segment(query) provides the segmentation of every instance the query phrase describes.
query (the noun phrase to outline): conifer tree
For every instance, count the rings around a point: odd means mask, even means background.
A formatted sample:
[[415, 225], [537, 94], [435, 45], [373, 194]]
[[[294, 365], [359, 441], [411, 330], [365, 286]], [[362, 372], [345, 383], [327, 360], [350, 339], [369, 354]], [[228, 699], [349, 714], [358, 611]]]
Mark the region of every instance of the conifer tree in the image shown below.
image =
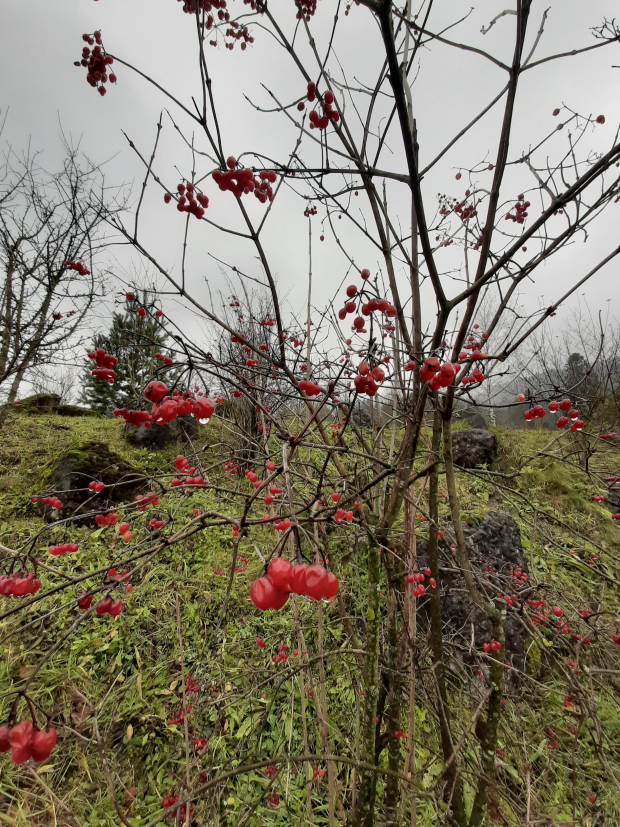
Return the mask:
[[155, 375], [157, 368], [161, 366], [161, 362], [155, 358], [156, 354], [162, 352], [168, 337], [161, 325], [154, 319], [147, 316], [143, 318], [134, 313], [114, 313], [109, 331], [103, 334], [97, 334], [92, 341], [91, 350], [102, 348], [119, 359], [115, 369], [117, 376], [113, 385], [94, 379], [91, 373], [94, 362], [88, 359], [87, 374], [84, 383], [83, 400], [89, 407], [105, 416], [110, 416], [115, 408], [135, 408], [143, 405], [142, 390]]

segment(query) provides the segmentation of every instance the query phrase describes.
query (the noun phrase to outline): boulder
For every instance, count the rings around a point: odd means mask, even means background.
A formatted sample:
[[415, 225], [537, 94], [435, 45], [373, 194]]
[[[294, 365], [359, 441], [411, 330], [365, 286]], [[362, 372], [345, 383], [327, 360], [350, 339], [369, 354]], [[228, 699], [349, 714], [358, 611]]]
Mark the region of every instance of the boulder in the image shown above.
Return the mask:
[[63, 504], [58, 516], [63, 517], [73, 514], [75, 510], [93, 496], [93, 492], [88, 489], [88, 484], [94, 480], [104, 482], [105, 488], [93, 498], [86, 511], [97, 509], [102, 510], [124, 501], [131, 500], [139, 493], [145, 489], [145, 482], [142, 474], [102, 442], [94, 440], [90, 440], [65, 451], [50, 463], [48, 484]]
[[454, 463], [464, 468], [471, 469], [491, 464], [497, 454], [497, 442], [495, 434], [486, 430], [476, 428], [453, 432], [452, 438]]
[[158, 448], [179, 442], [186, 442], [195, 437], [199, 426], [194, 416], [182, 416], [162, 425], [152, 424], [147, 428], [143, 426], [137, 427], [130, 425], [125, 425], [125, 437], [131, 444], [143, 447], [154, 447]]
[[25, 413], [31, 415], [56, 415], [72, 417], [77, 416], [84, 416], [97, 417], [101, 416], [96, 412], [76, 405], [65, 404], [61, 402], [61, 397], [55, 394], [36, 394], [25, 399], [15, 403], [12, 407], [16, 412]]
[[486, 429], [486, 422], [482, 414], [477, 410], [473, 408], [469, 408], [458, 411], [458, 417], [466, 422], [470, 429]]
[[[472, 567], [484, 577], [488, 577], [493, 584], [490, 590], [494, 594], [506, 592], [511, 570], [519, 567], [527, 573], [527, 565], [522, 547], [520, 529], [511, 515], [505, 512], [490, 512], [483, 520], [475, 521], [464, 529]], [[442, 597], [442, 619], [444, 624], [453, 630], [456, 640], [462, 648], [464, 660], [471, 661], [469, 650], [472, 639], [472, 623], [475, 649], [479, 651], [484, 643], [490, 642], [492, 626], [485, 613], [474, 605], [461, 574], [448, 541], [440, 544], [440, 585]], [[505, 659], [519, 669], [523, 669], [528, 634], [514, 611], [508, 611], [505, 630]], [[417, 545], [418, 569], [427, 565], [428, 545], [427, 540], [420, 540]], [[426, 597], [420, 604], [422, 614], [429, 608]], [[494, 572], [489, 574], [484, 570], [493, 568]]]

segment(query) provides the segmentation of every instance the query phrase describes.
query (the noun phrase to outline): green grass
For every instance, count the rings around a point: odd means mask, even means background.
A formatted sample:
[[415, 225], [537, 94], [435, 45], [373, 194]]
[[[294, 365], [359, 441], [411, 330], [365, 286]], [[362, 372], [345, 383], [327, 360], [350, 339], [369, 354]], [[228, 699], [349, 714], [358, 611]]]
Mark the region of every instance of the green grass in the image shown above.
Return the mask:
[[[167, 724], [183, 703], [181, 655], [175, 605], [179, 599], [184, 670], [200, 681], [202, 691], [190, 699], [189, 744], [192, 784], [202, 775], [207, 780], [260, 757], [304, 752], [302, 701], [305, 706], [308, 750], [324, 752], [318, 730], [317, 607], [299, 601], [300, 628], [312, 667], [291, 671], [270, 659], [286, 643], [290, 666], [300, 662], [291, 656], [299, 641], [290, 606], [278, 613], [258, 613], [249, 600], [249, 584], [262, 568], [250, 540], [242, 540], [239, 553], [249, 560], [235, 578], [223, 626], [214, 637], [226, 589], [232, 546], [232, 531], [225, 525], [197, 534], [164, 551], [132, 578], [133, 592], [121, 594], [125, 608], [118, 619], [90, 617], [43, 668], [31, 686], [33, 700], [59, 723], [59, 745], [38, 773], [56, 799], [26, 771], [0, 755], [0, 822], [18, 826], [74, 823], [59, 801], [85, 826], [114, 827], [120, 823], [107, 786], [111, 782], [119, 808], [132, 827], [139, 827], [161, 814], [163, 824], [175, 823], [163, 815], [159, 799], [178, 790], [186, 775], [185, 727]], [[595, 787], [598, 809], [612, 820], [620, 817], [619, 798], [597, 760], [596, 735], [585, 718], [575, 753], [582, 771], [572, 778], [573, 742], [563, 701], [570, 680], [575, 692], [592, 684], [609, 760], [619, 764], [618, 659], [601, 639], [584, 656], [591, 670], [566, 677], [551, 668], [563, 644], [545, 633], [532, 647], [528, 666], [531, 682], [509, 691], [499, 744], [506, 751], [497, 772], [508, 795], [501, 812], [510, 825], [524, 794], [523, 765], [534, 765], [534, 812], [559, 821], [571, 820], [573, 793], [579, 817], [588, 818], [588, 798]], [[558, 454], [529, 461], [518, 477], [458, 475], [464, 518], [475, 519], [496, 508], [511, 511], [520, 525], [527, 559], [535, 521], [532, 576], [549, 601], [562, 598], [563, 605], [602, 611], [599, 627], [612, 626], [619, 616], [619, 528], [590, 497], [599, 490], [597, 480], [569, 465]], [[124, 440], [121, 422], [96, 418], [13, 414], [5, 421], [0, 442], [0, 544], [17, 549], [44, 526], [29, 497], [44, 490], [51, 461], [64, 451], [92, 439], [103, 441], [127, 461], [152, 473], [169, 472], [179, 446], [153, 451], [132, 447]], [[305, 767], [284, 764], [275, 781], [260, 768], [222, 783], [197, 800], [194, 818], [196, 824], [250, 825], [302, 823], [305, 811]], [[11, 698], [5, 693], [21, 683], [76, 619], [75, 599], [80, 589], [49, 598], [26, 618], [14, 616], [0, 622], [0, 714], [5, 719]], [[323, 611], [327, 703], [332, 751], [352, 756], [360, 698], [359, 671], [334, 603]], [[99, 532], [92, 526], [71, 527], [71, 539], [80, 544], [80, 553], [53, 559], [54, 569], [74, 575], [114, 565], [149, 536], [149, 510], [130, 519], [134, 537], [128, 549], [112, 527]], [[423, 669], [416, 711], [416, 763], [422, 789], [431, 790], [439, 770], [431, 686]], [[330, 545], [331, 563], [343, 581], [348, 614], [359, 619], [365, 603], [364, 545], [355, 548], [335, 534]], [[501, 453], [495, 468], [508, 476], [554, 436], [534, 431], [497, 431]], [[181, 526], [194, 509], [226, 508], [209, 489], [175, 499], [174, 510], [165, 498], [158, 513]], [[326, 775], [310, 781], [315, 824], [327, 824]], [[476, 688], [452, 686], [462, 729], [472, 712], [467, 697], [460, 703], [457, 695]], [[263, 527], [253, 530], [252, 538], [264, 553], [273, 545], [273, 531]], [[421, 795], [418, 801], [419, 824], [432, 824], [434, 802]], [[41, 560], [51, 539], [60, 537], [61, 529], [53, 528], [34, 546]], [[607, 449], [591, 461], [601, 471], [614, 460]], [[209, 738], [204, 754], [193, 753], [192, 740]], [[559, 746], [550, 750], [544, 730], [554, 728]], [[271, 810], [264, 791], [279, 793], [280, 805]], [[45, 587], [61, 582], [61, 576], [46, 572]], [[96, 736], [96, 729], [109, 766], [107, 779]], [[474, 752], [465, 748], [466, 765], [473, 766]], [[610, 667], [615, 656], [615, 674], [591, 671]], [[448, 526], [448, 506], [442, 506], [441, 521]], [[587, 565], [591, 553], [597, 553], [595, 568]], [[349, 778], [351, 768], [341, 767], [341, 778]], [[256, 637], [267, 641], [264, 649], [257, 648]], [[19, 628], [24, 621], [36, 621], [29, 629]]]

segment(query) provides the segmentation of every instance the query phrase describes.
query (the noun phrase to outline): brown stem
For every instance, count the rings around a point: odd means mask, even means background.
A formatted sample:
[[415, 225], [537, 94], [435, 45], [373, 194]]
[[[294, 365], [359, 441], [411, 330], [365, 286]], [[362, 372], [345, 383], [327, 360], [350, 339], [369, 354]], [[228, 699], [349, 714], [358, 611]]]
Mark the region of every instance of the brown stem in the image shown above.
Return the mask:
[[438, 545], [438, 464], [441, 435], [441, 415], [436, 408], [433, 423], [431, 460], [435, 459], [429, 481], [429, 509], [430, 523], [428, 547], [428, 565], [436, 585], [430, 588], [431, 642], [433, 657], [433, 668], [438, 690], [438, 709], [440, 729], [440, 738], [444, 760], [448, 765], [446, 773], [446, 790], [452, 790], [451, 806], [454, 819], [460, 827], [465, 827], [467, 822], [463, 797], [462, 782], [458, 772], [457, 762], [453, 758], [454, 749], [452, 736], [450, 711], [445, 679], [443, 660], [442, 608], [440, 592], [439, 558]]

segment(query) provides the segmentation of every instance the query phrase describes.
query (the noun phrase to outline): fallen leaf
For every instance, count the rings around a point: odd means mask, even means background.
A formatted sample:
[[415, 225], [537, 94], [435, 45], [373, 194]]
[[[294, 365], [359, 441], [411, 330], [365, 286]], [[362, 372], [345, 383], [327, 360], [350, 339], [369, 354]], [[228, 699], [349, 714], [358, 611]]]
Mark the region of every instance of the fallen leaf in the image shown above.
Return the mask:
[[133, 734], [133, 727], [130, 723], [127, 728], [126, 735], [128, 743], [132, 738]]

